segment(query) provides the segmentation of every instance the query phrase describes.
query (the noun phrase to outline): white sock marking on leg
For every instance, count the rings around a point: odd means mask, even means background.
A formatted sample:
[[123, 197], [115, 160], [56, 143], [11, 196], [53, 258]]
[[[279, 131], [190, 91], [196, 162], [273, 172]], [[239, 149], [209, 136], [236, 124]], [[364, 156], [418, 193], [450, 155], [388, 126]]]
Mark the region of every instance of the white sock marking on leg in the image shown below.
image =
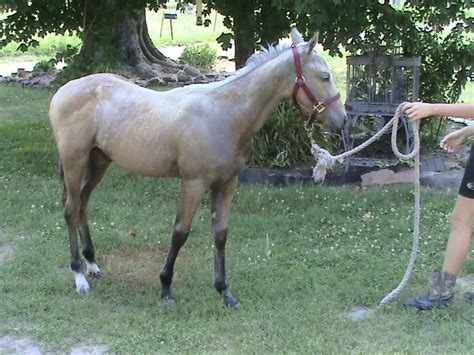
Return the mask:
[[87, 271], [88, 274], [97, 275], [99, 275], [101, 271], [100, 270], [100, 269], [96, 263], [91, 263], [86, 261]]
[[79, 293], [87, 294], [90, 290], [89, 284], [88, 283], [85, 277], [82, 273], [78, 272], [73, 272], [75, 280], [76, 287], [76, 291]]

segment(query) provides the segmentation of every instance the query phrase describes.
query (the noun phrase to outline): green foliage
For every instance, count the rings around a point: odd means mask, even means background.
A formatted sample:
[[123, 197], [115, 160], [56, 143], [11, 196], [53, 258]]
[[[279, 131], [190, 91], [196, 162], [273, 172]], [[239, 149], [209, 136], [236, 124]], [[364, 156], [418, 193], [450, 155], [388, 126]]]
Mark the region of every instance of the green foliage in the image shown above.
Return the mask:
[[[474, 46], [469, 26], [472, 26], [472, 16], [471, 1], [455, 1], [439, 0], [429, 1], [407, 0], [402, 7], [393, 8], [390, 1], [356, 0], [293, 1], [287, 0], [247, 0], [243, 1], [207, 0], [204, 12], [208, 17], [214, 8], [224, 16], [223, 24], [232, 31], [219, 35], [219, 42], [229, 46], [234, 39], [236, 51], [236, 65], [241, 66], [252, 53], [257, 45], [271, 43], [288, 34], [289, 26], [296, 25], [308, 37], [318, 30], [322, 45], [332, 54], [341, 55], [342, 49], [351, 54], [362, 54], [371, 51], [388, 54], [397, 53], [408, 56], [420, 56], [423, 60], [420, 89], [420, 99], [429, 102], [455, 102], [472, 73]], [[121, 0], [96, 2], [73, 0], [64, 2], [44, 0], [18, 1], [11, 0], [0, 0], [0, 4], [13, 11], [0, 24], [0, 47], [14, 42], [23, 50], [39, 46], [38, 38], [44, 37], [49, 33], [72, 34], [90, 44], [75, 57], [73, 71], [70, 77], [105, 69], [111, 70], [130, 58], [118, 53], [112, 44], [117, 21], [147, 7], [156, 9], [165, 4], [164, 0], [147, 1], [139, 0], [129, 1]], [[443, 121], [425, 120], [421, 126], [425, 146], [438, 141], [437, 133], [442, 131]]]
[[45, 60], [37, 62], [33, 68], [33, 73], [53, 73], [55, 70], [55, 64], [53, 60]]
[[[310, 162], [312, 158], [310, 151], [310, 140], [304, 126], [302, 119], [291, 103], [285, 102], [278, 106], [269, 119], [255, 136], [252, 141], [252, 145], [249, 157], [249, 165], [276, 167], [289, 167], [302, 162]], [[329, 132], [318, 121], [315, 126], [314, 134], [314, 138], [319, 144], [327, 149], [336, 148], [338, 143], [338, 138], [333, 134]]]
[[217, 59], [217, 53], [216, 49], [207, 43], [201, 44], [195, 44], [190, 46], [186, 46], [183, 51], [179, 59], [180, 63], [187, 64], [194, 67], [201, 69], [207, 70], [211, 70], [215, 63]]
[[[397, 299], [387, 307], [360, 321], [353, 321], [344, 314], [353, 307], [362, 305], [373, 307], [400, 281], [410, 255], [411, 239], [410, 224], [412, 197], [409, 186], [363, 189], [353, 186], [336, 188], [292, 185], [281, 188], [264, 185], [238, 187], [233, 201], [226, 257], [226, 268], [231, 288], [243, 306], [235, 312], [225, 308], [211, 281], [213, 254], [210, 226], [209, 199], [204, 200], [194, 219], [193, 231], [176, 262], [173, 287], [178, 303], [174, 307], [159, 302], [159, 271], [169, 247], [179, 189], [178, 180], [138, 177], [112, 166], [93, 194], [89, 206], [89, 221], [103, 278], [90, 280], [93, 289], [89, 295], [77, 295], [73, 289], [67, 233], [61, 206], [61, 186], [56, 176], [54, 140], [47, 119], [50, 91], [0, 85], [0, 135], [3, 139], [0, 148], [0, 199], [2, 203], [0, 210], [0, 293], [0, 337], [28, 335], [44, 353], [70, 354], [72, 347], [102, 345], [112, 354], [193, 353], [268, 354], [290, 353], [341, 354], [437, 353], [470, 354], [474, 346], [472, 331], [474, 307], [464, 300], [460, 289], [452, 306], [421, 313], [401, 306]], [[430, 271], [442, 262], [449, 225], [449, 216], [456, 193], [422, 189], [423, 208], [419, 252], [412, 278], [399, 299], [424, 292]], [[474, 273], [474, 258], [466, 260], [464, 275]]]
[[[420, 99], [429, 102], [456, 102], [472, 71], [474, 45], [468, 28], [472, 25], [472, 16], [471, 1], [453, 1], [441, 0], [429, 1], [407, 0], [402, 7], [393, 7], [390, 1], [357, 0], [343, 1], [339, 0], [305, 1], [280, 0], [244, 2], [232, 2], [224, 0], [207, 1], [208, 5], [227, 16], [224, 24], [233, 30], [234, 34], [221, 34], [220, 41], [228, 46], [231, 36], [236, 41], [242, 41], [244, 47], [249, 46], [252, 41], [263, 44], [270, 43], [287, 34], [289, 27], [294, 24], [309, 38], [316, 30], [320, 32], [320, 40], [323, 46], [331, 55], [341, 55], [342, 48], [349, 54], [363, 54], [373, 51], [383, 54], [401, 54], [407, 56], [420, 56], [422, 60], [422, 69], [420, 89]], [[435, 120], [428, 120], [422, 123], [422, 132], [425, 144], [432, 144], [440, 138], [432, 135], [442, 131]], [[234, 21], [245, 12], [248, 21], [242, 23]], [[245, 36], [245, 41], [237, 35]], [[237, 53], [242, 49], [236, 47]], [[249, 6], [254, 11], [248, 11]]]
[[[36, 56], [41, 57], [54, 57], [58, 52], [62, 52], [66, 51], [70, 47], [80, 47], [81, 41], [79, 37], [71, 35], [60, 35], [50, 34], [42, 38], [40, 37], [35, 37], [39, 44], [35, 47], [28, 47], [27, 54]], [[15, 42], [10, 42], [10, 43], [0, 48], [0, 56], [17, 56], [25, 53], [18, 50], [19, 45]]]

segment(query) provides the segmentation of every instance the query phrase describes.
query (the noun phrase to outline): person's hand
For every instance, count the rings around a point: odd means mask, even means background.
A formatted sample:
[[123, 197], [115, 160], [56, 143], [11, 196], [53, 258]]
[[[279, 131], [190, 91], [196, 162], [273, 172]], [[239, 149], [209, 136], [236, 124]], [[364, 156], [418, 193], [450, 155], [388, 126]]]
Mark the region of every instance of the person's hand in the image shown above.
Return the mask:
[[466, 136], [462, 129], [460, 129], [450, 133], [443, 138], [440, 143], [440, 147], [449, 152], [454, 152], [463, 142], [466, 138]]
[[428, 103], [416, 102], [411, 102], [413, 103], [408, 103], [403, 106], [403, 110], [407, 115], [411, 121], [419, 120], [426, 117], [430, 116], [434, 114], [433, 109], [433, 105]]

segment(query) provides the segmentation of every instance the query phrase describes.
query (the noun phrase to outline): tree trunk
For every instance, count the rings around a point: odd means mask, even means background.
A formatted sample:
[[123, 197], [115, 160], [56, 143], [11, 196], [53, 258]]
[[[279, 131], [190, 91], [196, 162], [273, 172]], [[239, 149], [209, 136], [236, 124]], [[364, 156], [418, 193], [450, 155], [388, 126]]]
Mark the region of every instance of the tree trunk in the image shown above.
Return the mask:
[[83, 37], [83, 44], [79, 56], [79, 62], [89, 68], [103, 70], [109, 66], [128, 66], [132, 68], [133, 73], [145, 79], [155, 77], [163, 73], [177, 73], [181, 68], [161, 53], [153, 44], [150, 38], [146, 22], [145, 8], [137, 9], [119, 5], [116, 0], [107, 0], [100, 3], [90, 0], [86, 1], [84, 10]]
[[246, 61], [255, 51], [255, 25], [254, 6], [253, 1], [246, 0], [237, 2], [235, 11], [233, 15], [233, 27], [235, 51], [235, 61], [236, 69], [240, 68], [245, 65]]

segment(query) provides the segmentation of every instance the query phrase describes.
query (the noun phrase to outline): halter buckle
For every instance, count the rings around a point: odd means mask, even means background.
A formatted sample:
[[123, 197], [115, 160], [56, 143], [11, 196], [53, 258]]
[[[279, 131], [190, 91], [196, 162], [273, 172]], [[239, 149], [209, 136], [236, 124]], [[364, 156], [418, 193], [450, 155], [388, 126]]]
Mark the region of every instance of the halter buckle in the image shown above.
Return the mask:
[[295, 84], [299, 84], [300, 85], [305, 84], [305, 78], [302, 74], [301, 76], [297, 76], [295, 79]]
[[316, 103], [318, 104], [313, 105], [313, 111], [317, 111], [318, 114], [322, 113], [326, 108], [324, 104], [321, 102]]

